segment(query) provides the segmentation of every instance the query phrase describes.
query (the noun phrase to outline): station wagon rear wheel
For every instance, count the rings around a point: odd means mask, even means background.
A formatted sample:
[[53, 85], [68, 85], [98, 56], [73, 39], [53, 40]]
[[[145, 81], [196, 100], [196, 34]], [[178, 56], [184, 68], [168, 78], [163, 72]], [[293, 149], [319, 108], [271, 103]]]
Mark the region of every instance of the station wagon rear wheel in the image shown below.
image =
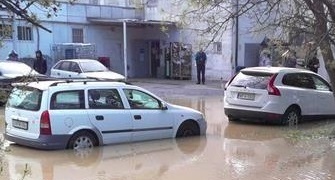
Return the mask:
[[294, 107], [289, 107], [285, 112], [285, 113], [282, 118], [282, 124], [285, 125], [294, 125], [298, 124], [298, 123], [300, 119], [300, 110], [298, 108]]
[[68, 145], [68, 148], [71, 149], [77, 150], [82, 149], [92, 148], [97, 145], [97, 142], [94, 136], [89, 132], [85, 131], [80, 131], [82, 132], [75, 133], [71, 138]]
[[200, 135], [200, 130], [198, 126], [195, 122], [190, 121], [182, 123], [177, 132], [176, 138], [180, 137], [186, 137]]

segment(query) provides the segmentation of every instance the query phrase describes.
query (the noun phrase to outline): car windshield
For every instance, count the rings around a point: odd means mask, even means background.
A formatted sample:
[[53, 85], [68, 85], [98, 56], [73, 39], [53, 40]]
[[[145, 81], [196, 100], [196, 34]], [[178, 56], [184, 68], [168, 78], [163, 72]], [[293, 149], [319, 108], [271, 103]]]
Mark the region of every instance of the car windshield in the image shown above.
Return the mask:
[[250, 72], [244, 71], [246, 72], [240, 72], [233, 80], [230, 85], [232, 86], [248, 88], [261, 89], [266, 89], [267, 87], [267, 85], [270, 79], [273, 74], [269, 73], [257, 72]]
[[1, 64], [0, 69], [1, 73], [4, 75], [9, 75], [13, 74], [18, 75], [32, 75], [39, 74], [29, 66], [23, 63], [16, 63], [14, 64]]
[[26, 87], [17, 87], [13, 89], [8, 99], [7, 104], [8, 107], [12, 107], [20, 109], [32, 110], [36, 111], [40, 109], [40, 104], [42, 97], [42, 91], [34, 88]]
[[81, 66], [83, 72], [99, 72], [108, 71], [108, 70], [104, 65], [97, 61], [91, 60], [93, 61], [90, 61], [80, 62], [80, 66]]

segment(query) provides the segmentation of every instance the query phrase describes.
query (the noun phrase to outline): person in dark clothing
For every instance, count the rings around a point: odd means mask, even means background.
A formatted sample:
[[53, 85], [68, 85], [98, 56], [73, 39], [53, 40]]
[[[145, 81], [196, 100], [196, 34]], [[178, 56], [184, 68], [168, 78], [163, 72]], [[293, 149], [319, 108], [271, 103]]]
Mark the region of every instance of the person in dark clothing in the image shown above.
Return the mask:
[[36, 58], [33, 65], [34, 71], [35, 69], [38, 73], [42, 74], [46, 74], [47, 70], [47, 65], [46, 61], [43, 57], [43, 55], [41, 51], [39, 50], [38, 50], [34, 53], [36, 54]]
[[204, 83], [205, 85], [205, 69], [207, 57], [205, 52], [201, 49], [199, 49], [201, 50], [197, 52], [195, 58], [197, 70], [197, 84], [200, 84], [201, 81], [203, 85]]
[[18, 55], [15, 50], [12, 50], [9, 54], [7, 60], [19, 61], [17, 60], [19, 60]]
[[319, 60], [316, 56], [316, 54], [313, 58], [308, 61], [307, 68], [312, 71], [316, 73], [318, 72], [318, 69], [320, 66]]

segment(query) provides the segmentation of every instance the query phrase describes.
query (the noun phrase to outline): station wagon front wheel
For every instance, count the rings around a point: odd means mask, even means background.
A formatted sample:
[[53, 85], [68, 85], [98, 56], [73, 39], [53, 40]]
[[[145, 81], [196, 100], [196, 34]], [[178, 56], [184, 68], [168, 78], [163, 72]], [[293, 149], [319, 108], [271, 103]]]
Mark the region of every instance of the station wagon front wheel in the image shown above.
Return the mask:
[[70, 139], [68, 146], [69, 149], [79, 150], [80, 149], [85, 149], [92, 148], [97, 145], [97, 142], [94, 136], [89, 132], [85, 131], [80, 131], [82, 132], [75, 133]]
[[176, 138], [177, 136], [177, 138], [182, 137], [186, 137], [200, 135], [200, 130], [198, 125], [197, 124], [197, 123], [190, 121], [182, 123], [177, 132]]

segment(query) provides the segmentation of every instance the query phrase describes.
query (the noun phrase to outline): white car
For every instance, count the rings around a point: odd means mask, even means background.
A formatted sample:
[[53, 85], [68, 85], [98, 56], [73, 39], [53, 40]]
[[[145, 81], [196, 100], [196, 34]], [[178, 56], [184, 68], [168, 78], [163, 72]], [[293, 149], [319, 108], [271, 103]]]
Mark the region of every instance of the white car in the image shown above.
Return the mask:
[[230, 121], [243, 120], [258, 121], [262, 121], [285, 124], [292, 123], [297, 123], [301, 120], [310, 120], [330, 118], [335, 118], [335, 100], [333, 95], [333, 91], [329, 83], [319, 75], [308, 70], [294, 68], [274, 67], [253, 67], [243, 69], [231, 80], [226, 84], [224, 96], [224, 111]]
[[41, 149], [79, 149], [101, 145], [158, 139], [199, 135], [205, 134], [207, 126], [204, 117], [202, 113], [193, 109], [171, 104], [164, 101], [160, 98], [146, 90], [140, 87], [131, 85], [121, 82], [82, 80], [61, 80], [57, 81], [52, 81], [32, 82], [28, 84], [22, 84], [15, 87], [9, 97], [5, 110], [5, 138], [15, 143]]
[[111, 71], [104, 66], [103, 64], [96, 60], [90, 59], [69, 59], [67, 60], [61, 60], [56, 63], [51, 69], [50, 72], [50, 76], [56, 78], [85, 78], [106, 79], [120, 81], [124, 81], [125, 77], [122, 75], [115, 72]]
[[0, 60], [0, 105], [3, 105], [7, 100], [7, 96], [10, 91], [12, 88], [12, 83], [19, 82], [34, 80], [40, 80], [51, 79], [46, 76], [42, 74], [40, 74], [36, 71], [26, 64], [18, 61], [6, 60]]

